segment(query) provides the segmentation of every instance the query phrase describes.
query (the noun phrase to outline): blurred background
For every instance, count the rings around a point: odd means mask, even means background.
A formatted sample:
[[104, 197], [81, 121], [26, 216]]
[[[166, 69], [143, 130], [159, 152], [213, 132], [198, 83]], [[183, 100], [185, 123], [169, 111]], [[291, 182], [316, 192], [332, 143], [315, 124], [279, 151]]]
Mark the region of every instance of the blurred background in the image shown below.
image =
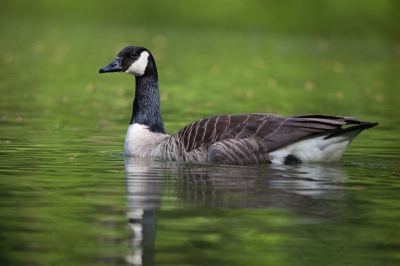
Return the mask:
[[[152, 231], [151, 257], [164, 265], [392, 265], [398, 265], [399, 230], [398, 197], [399, 158], [400, 52], [400, 0], [303, 0], [161, 1], [149, 0], [79, 1], [67, 0], [0, 1], [0, 265], [72, 265], [137, 264], [134, 257], [124, 258], [133, 248], [128, 245], [126, 182], [133, 178], [144, 178], [143, 185], [132, 182], [134, 188], [145, 188], [147, 178], [160, 178], [159, 188], [150, 187], [149, 191], [163, 191], [162, 208], [157, 211], [157, 239]], [[156, 60], [160, 82], [162, 114], [167, 132], [171, 134], [189, 123], [206, 116], [221, 114], [266, 112], [284, 115], [314, 113], [359, 117], [367, 121], [380, 122], [379, 126], [363, 133], [355, 140], [338, 165], [273, 170], [265, 166], [243, 168], [185, 166], [187, 175], [173, 164], [149, 163], [147, 168], [133, 164], [131, 172], [125, 171], [122, 152], [124, 140], [131, 113], [135, 82], [133, 76], [120, 74], [99, 74], [98, 70], [111, 62], [120, 50], [127, 45], [144, 46], [152, 52]]]
[[202, 1], [197, 3], [186, 1], [1, 1], [1, 77], [0, 89], [3, 95], [0, 100], [2, 112], [11, 118], [54, 119], [51, 126], [74, 128], [86, 127], [102, 129], [121, 125], [125, 127], [129, 121], [134, 90], [132, 77], [124, 75], [99, 75], [97, 70], [110, 62], [125, 45], [145, 46], [154, 54], [159, 70], [163, 114], [169, 134], [193, 120], [209, 115], [225, 113], [271, 112], [286, 115], [297, 113], [323, 113], [358, 116], [382, 122], [384, 109], [391, 111], [399, 102], [399, 45], [400, 33], [399, 2], [394, 0], [372, 1], [284, 1]]

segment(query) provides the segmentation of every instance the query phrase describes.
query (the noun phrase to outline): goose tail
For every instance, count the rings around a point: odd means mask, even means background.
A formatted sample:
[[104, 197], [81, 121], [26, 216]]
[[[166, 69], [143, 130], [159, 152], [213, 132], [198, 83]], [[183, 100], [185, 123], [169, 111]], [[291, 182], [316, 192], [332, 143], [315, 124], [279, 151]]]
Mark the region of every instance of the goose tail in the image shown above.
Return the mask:
[[345, 128], [341, 128], [333, 132], [325, 137], [325, 139], [327, 139], [341, 135], [347, 133], [354, 131], [358, 131], [354, 137], [360, 133], [364, 130], [377, 126], [380, 123], [376, 122], [367, 122], [354, 120], [346, 121], [346, 122], [353, 123], [357, 123], [357, 125], [352, 126]]

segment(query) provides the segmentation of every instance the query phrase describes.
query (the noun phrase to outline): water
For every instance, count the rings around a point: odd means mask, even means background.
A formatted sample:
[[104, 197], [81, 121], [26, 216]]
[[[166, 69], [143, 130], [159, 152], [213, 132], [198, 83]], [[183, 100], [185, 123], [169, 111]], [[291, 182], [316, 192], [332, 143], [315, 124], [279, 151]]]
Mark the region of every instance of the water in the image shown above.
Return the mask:
[[[365, 265], [391, 264], [395, 262], [398, 255], [397, 249], [398, 235], [393, 227], [399, 216], [383, 218], [389, 213], [393, 212], [396, 207], [387, 205], [372, 186], [369, 190], [368, 182], [375, 182], [365, 175], [363, 184], [350, 181], [354, 173], [376, 168], [378, 166], [361, 166], [353, 164], [282, 166], [267, 165], [246, 167], [234, 166], [215, 166], [172, 164], [150, 161], [126, 160], [129, 213], [134, 217], [139, 211], [142, 220], [131, 220], [130, 225], [134, 228], [140, 224], [143, 230], [132, 238], [132, 243], [136, 238], [148, 240], [139, 254], [156, 253], [156, 260], [159, 264], [220, 265], [268, 264], [281, 265], [344, 265], [348, 264]], [[133, 262], [138, 254], [134, 247], [128, 261]], [[395, 192], [391, 195], [385, 195], [391, 200], [397, 197]], [[142, 257], [151, 261], [155, 258], [146, 255]]]
[[[146, 11], [134, 17], [129, 13], [132, 8], [115, 8], [112, 3], [93, 3], [97, 12], [88, 12], [76, 3], [38, 1], [34, 4], [15, 1], [1, 4], [0, 31], [0, 265], [368, 265], [398, 265], [400, 261], [399, 205], [400, 147], [398, 107], [400, 103], [400, 53], [395, 22], [397, 4], [376, 6], [362, 4], [364, 20], [352, 21], [352, 6], [343, 9], [339, 29], [327, 31], [337, 13], [323, 8], [327, 18], [319, 23], [306, 23], [300, 34], [291, 32], [297, 22], [282, 20], [281, 13], [270, 11], [283, 6], [270, 2], [269, 17], [262, 21], [249, 10], [241, 8], [248, 2], [237, 3], [238, 16], [216, 16], [224, 22], [210, 19], [208, 26], [198, 26], [199, 18], [184, 12], [175, 20], [149, 18]], [[196, 119], [217, 114], [267, 112], [283, 114], [318, 113], [359, 117], [380, 125], [359, 135], [338, 163], [327, 164], [234, 166], [178, 163], [123, 157], [122, 150], [134, 93], [134, 77], [120, 74], [98, 75], [98, 69], [109, 63], [125, 44], [144, 45], [154, 53], [160, 77], [162, 113], [166, 128], [170, 134]], [[353, 28], [372, 17], [382, 24], [358, 31]], [[134, 10], [152, 8], [170, 18], [174, 13], [143, 2]], [[213, 13], [195, 9], [201, 14], [213, 17]], [[185, 27], [177, 26], [178, 21], [189, 21]], [[178, 3], [170, 3], [172, 10], [178, 10]], [[251, 19], [241, 24], [245, 15]], [[315, 6], [305, 1], [302, 6]]]
[[375, 163], [367, 157], [356, 157], [334, 164], [228, 166], [174, 163], [142, 159], [125, 158], [119, 154], [88, 154], [74, 157], [53, 156], [53, 160], [38, 158], [33, 158], [25, 164], [1, 170], [9, 179], [2, 179], [2, 264], [7, 265], [39, 264], [118, 265], [162, 264], [169, 265], [241, 265], [251, 263], [257, 265], [271, 264], [286, 265], [342, 265], [346, 264], [365, 265], [395, 265], [398, 258], [398, 166], [397, 162]]

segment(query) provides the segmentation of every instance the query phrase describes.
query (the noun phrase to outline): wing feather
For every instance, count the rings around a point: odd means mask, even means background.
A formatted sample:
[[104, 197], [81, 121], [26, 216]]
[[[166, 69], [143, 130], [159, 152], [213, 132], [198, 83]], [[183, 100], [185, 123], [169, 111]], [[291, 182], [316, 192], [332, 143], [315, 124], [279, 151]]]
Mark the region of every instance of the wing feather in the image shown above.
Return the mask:
[[262, 146], [257, 148], [257, 151], [270, 152], [290, 143], [314, 133], [329, 132], [339, 129], [344, 125], [349, 124], [359, 124], [363, 122], [358, 119], [347, 117], [330, 116], [320, 115], [302, 115], [285, 117], [271, 114], [242, 114], [238, 115], [227, 115], [213, 116], [205, 118], [190, 124], [181, 130], [175, 133], [175, 138], [181, 141], [187, 153], [199, 148], [208, 148], [215, 143], [223, 140], [238, 139], [254, 139]]

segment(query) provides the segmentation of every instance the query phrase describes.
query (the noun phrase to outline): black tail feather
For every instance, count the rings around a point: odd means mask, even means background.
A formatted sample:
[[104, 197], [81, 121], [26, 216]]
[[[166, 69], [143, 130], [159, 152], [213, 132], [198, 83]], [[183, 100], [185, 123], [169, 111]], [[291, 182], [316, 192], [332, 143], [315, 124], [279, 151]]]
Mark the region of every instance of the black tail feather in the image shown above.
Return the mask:
[[371, 128], [378, 125], [380, 123], [374, 122], [376, 123], [367, 122], [363, 122], [357, 125], [345, 128], [341, 128], [333, 132], [326, 137], [324, 138], [327, 139], [349, 132], [359, 130], [359, 133], [364, 130], [367, 129]]

